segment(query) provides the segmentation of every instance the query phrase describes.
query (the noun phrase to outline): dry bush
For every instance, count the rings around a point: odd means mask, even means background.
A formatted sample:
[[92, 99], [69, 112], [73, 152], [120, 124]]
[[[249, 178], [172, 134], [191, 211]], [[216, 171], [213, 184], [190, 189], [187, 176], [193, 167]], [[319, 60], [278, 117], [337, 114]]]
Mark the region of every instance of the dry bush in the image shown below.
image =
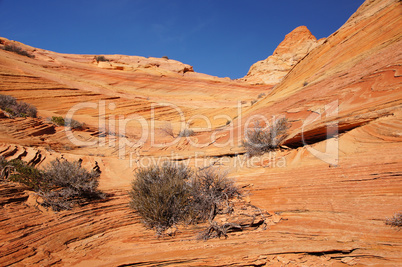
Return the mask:
[[37, 108], [27, 103], [21, 101], [19, 102], [11, 108], [14, 112], [15, 115], [21, 117], [27, 117], [25, 116], [36, 118], [37, 116]]
[[13, 97], [8, 95], [0, 95], [0, 108], [4, 110], [4, 109], [8, 108], [17, 104], [16, 98]]
[[132, 182], [132, 188], [130, 192], [131, 201], [130, 206], [137, 211], [142, 218], [145, 225], [151, 229], [155, 229], [158, 235], [162, 234], [167, 229], [187, 219], [189, 207], [188, 200], [190, 196], [188, 188], [188, 181], [193, 174], [190, 169], [183, 165], [176, 165], [172, 163], [165, 162], [162, 166], [152, 166], [148, 168], [141, 168], [136, 171], [136, 178]]
[[172, 126], [170, 123], [168, 123], [166, 124], [160, 128], [161, 131], [167, 135], [172, 137], [175, 138], [175, 137]]
[[387, 218], [386, 223], [386, 225], [389, 225], [393, 227], [398, 227], [398, 228], [402, 226], [402, 212], [397, 212], [399, 213], [394, 214], [394, 216], [390, 218]]
[[21, 101], [17, 102], [16, 98], [13, 97], [8, 95], [0, 95], [0, 108], [6, 111], [12, 115], [14, 116], [23, 117], [29, 116], [30, 117], [36, 118], [37, 116], [37, 108], [27, 103]]
[[187, 137], [192, 136], [196, 133], [191, 129], [187, 129], [187, 128], [183, 130], [179, 133], [180, 138], [181, 137]]
[[25, 50], [24, 50], [20, 47], [17, 46], [13, 44], [9, 45], [5, 45], [4, 47], [4, 50], [12, 52], [25, 56], [32, 58], [35, 58], [35, 56], [31, 54]]
[[6, 169], [9, 167], [8, 161], [2, 156], [0, 156], [0, 180], [4, 180], [3, 179], [7, 180], [9, 175], [9, 173], [10, 171]]
[[211, 167], [209, 168], [199, 170], [195, 176], [190, 179], [191, 201], [191, 211], [194, 213], [190, 216], [194, 222], [209, 220], [209, 221], [213, 220], [216, 214], [223, 212], [231, 212], [230, 199], [241, 195], [238, 187], [236, 187], [233, 180], [228, 178], [226, 173], [220, 172]]
[[80, 122], [73, 119], [66, 119], [64, 124], [66, 127], [70, 127], [72, 129], [80, 129], [84, 128], [84, 124]]
[[100, 55], [100, 56], [96, 56], [95, 59], [97, 62], [102, 62], [100, 61], [104, 62], [108, 62], [110, 60], [105, 57], [106, 56]]
[[248, 155], [251, 156], [259, 155], [269, 151], [271, 151], [279, 147], [279, 146], [287, 136], [287, 129], [289, 129], [289, 121], [285, 118], [281, 118], [274, 121], [272, 125], [267, 126], [265, 130], [259, 123], [258, 120], [255, 124], [255, 126], [253, 129], [246, 132], [246, 139], [242, 141], [244, 146]]
[[240, 194], [238, 188], [234, 185], [233, 181], [227, 178], [225, 174], [219, 173], [211, 169], [206, 169], [195, 173], [189, 168], [183, 165], [177, 165], [167, 162], [160, 166], [152, 166], [148, 168], [141, 168], [136, 171], [136, 179], [133, 180], [130, 195], [130, 206], [137, 211], [142, 218], [144, 223], [148, 228], [155, 229], [157, 234], [160, 235], [166, 230], [171, 227], [176, 226], [180, 223], [196, 223], [206, 221], [207, 219], [212, 220], [215, 215], [220, 212], [228, 212], [230, 204], [229, 200], [235, 196]]
[[94, 171], [90, 172], [82, 167], [79, 161], [71, 162], [64, 160], [55, 160], [45, 167], [44, 172], [44, 179], [46, 182], [48, 188], [42, 188], [39, 190], [39, 194], [43, 199], [42, 205], [46, 207], [50, 207], [54, 210], [57, 211], [65, 209], [71, 209], [75, 204], [90, 200], [103, 198], [104, 196], [102, 192], [97, 189], [99, 184], [99, 173]]
[[242, 231], [242, 226], [238, 224], [233, 223], [229, 223], [219, 224], [216, 222], [211, 222], [209, 227], [204, 231], [200, 232], [198, 236], [197, 235], [197, 239], [206, 241], [207, 240], [215, 238], [221, 238], [222, 236], [226, 238], [228, 237], [227, 233], [238, 231]]

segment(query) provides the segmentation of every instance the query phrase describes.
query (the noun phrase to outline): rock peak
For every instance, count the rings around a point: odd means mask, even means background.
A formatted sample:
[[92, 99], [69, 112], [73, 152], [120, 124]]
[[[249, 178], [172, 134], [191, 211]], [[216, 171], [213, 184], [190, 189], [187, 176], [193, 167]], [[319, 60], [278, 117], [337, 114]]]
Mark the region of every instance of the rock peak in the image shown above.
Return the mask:
[[279, 83], [282, 79], [290, 70], [294, 65], [320, 43], [306, 26], [299, 26], [285, 36], [284, 40], [280, 43], [271, 56], [264, 60], [258, 62], [252, 65], [247, 75], [242, 79], [251, 83], [256, 83], [275, 84]]
[[317, 41], [316, 37], [314, 36], [306, 26], [299, 26], [285, 36], [285, 38], [278, 46], [272, 55], [288, 53], [291, 52], [296, 49], [296, 50], [301, 46], [303, 46], [306, 42]]

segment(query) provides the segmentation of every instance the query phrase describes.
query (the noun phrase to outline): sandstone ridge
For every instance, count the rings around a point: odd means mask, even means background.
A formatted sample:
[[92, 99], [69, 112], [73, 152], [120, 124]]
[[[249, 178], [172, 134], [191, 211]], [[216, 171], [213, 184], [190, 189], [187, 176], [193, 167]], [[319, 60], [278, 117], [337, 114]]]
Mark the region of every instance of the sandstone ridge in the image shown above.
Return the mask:
[[275, 50], [273, 54], [266, 59], [258, 62], [252, 65], [248, 73], [242, 80], [252, 83], [275, 84], [279, 83], [295, 64], [313, 49], [324, 41], [324, 39], [317, 40], [311, 33], [306, 26], [299, 26], [287, 35]]
[[[0, 111], [0, 155], [8, 159], [21, 159], [40, 168], [62, 156], [70, 161], [81, 159], [84, 168], [92, 168], [96, 161], [101, 170], [100, 188], [107, 195], [106, 199], [56, 213], [37, 205], [38, 195], [20, 184], [0, 181], [0, 266], [13, 266], [234, 266], [401, 266], [402, 237], [399, 230], [386, 224], [386, 219], [401, 211], [402, 185], [402, 36], [401, 0], [367, 0], [343, 26], [320, 43], [303, 27], [285, 39], [273, 55], [278, 63], [280, 57], [287, 55], [286, 75], [275, 81], [276, 85], [257, 85], [246, 82], [195, 76], [180, 63], [164, 66], [171, 60], [150, 58], [138, 67], [138, 58], [115, 55], [104, 55], [110, 60], [100, 67], [93, 55], [69, 55], [40, 50], [19, 44], [36, 55], [34, 59], [0, 50], [0, 94], [11, 95], [38, 108], [40, 118], [14, 118]], [[199, 241], [194, 236], [208, 224], [184, 227], [180, 225], [178, 230], [160, 238], [142, 224], [139, 214], [129, 208], [129, 188], [136, 169], [159, 159], [167, 159], [194, 167], [206, 164], [227, 172], [245, 192], [245, 201], [263, 211], [270, 223], [264, 227], [252, 227], [228, 234], [228, 238]], [[245, 125], [256, 119], [286, 116], [291, 123], [284, 146], [274, 152], [250, 158], [244, 154]], [[73, 106], [88, 102], [105, 108], [103, 114], [96, 108], [81, 109], [73, 118], [88, 125], [85, 129], [72, 131], [76, 137], [96, 145], [74, 145], [66, 135], [67, 128], [52, 124], [46, 118], [55, 115], [64, 117]], [[126, 124], [124, 135], [116, 134], [113, 127], [129, 116], [144, 119], [143, 125], [137, 121]], [[195, 132], [193, 136], [177, 138], [183, 120]], [[155, 138], [140, 140], [142, 127], [147, 128], [148, 124]], [[121, 154], [120, 144], [127, 138], [131, 142]], [[255, 217], [246, 216], [245, 224], [253, 225]], [[173, 135], [166, 134], [167, 123], [172, 127]], [[302, 51], [290, 67], [295, 51]], [[98, 127], [105, 121], [108, 129]]]

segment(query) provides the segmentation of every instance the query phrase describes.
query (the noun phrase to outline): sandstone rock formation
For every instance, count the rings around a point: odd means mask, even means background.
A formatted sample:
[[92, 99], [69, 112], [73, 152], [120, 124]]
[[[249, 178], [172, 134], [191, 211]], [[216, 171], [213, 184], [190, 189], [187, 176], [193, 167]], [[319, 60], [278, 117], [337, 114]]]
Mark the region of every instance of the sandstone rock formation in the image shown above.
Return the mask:
[[285, 39], [281, 42], [272, 55], [267, 58], [252, 65], [248, 73], [242, 80], [255, 84], [259, 83], [264, 84], [270, 84], [274, 85], [280, 82], [283, 78], [297, 62], [310, 52], [313, 49], [324, 41], [324, 39], [317, 40], [305, 26], [300, 26], [293, 30], [293, 31], [286, 35]]
[[[0, 50], [0, 94], [12, 95], [37, 107], [42, 118], [11, 118], [0, 115], [0, 154], [8, 159], [20, 158], [40, 168], [61, 155], [68, 160], [82, 159], [84, 167], [91, 168], [96, 160], [101, 168], [100, 187], [108, 196], [104, 200], [56, 213], [38, 206], [35, 193], [18, 184], [0, 181], [0, 265], [31, 266], [35, 265], [90, 266], [170, 265], [175, 266], [397, 266], [402, 262], [400, 231], [385, 224], [386, 219], [401, 211], [402, 185], [402, 65], [401, 2], [396, 0], [367, 0], [341, 28], [299, 60], [276, 87], [233, 81], [206, 76], [196, 77], [193, 72], [181, 73], [181, 64], [171, 67], [137, 67], [133, 57], [110, 56], [111, 64], [132, 65], [136, 68], [102, 68], [89, 56], [60, 54], [20, 45], [36, 55], [33, 59]], [[227, 239], [197, 241], [194, 236], [207, 225], [180, 227], [173, 236], [157, 237], [142, 225], [138, 214], [130, 209], [128, 192], [134, 169], [161, 159], [168, 159], [188, 164], [193, 167], [212, 165], [227, 171], [248, 194], [244, 200], [268, 213], [270, 223], [265, 227], [230, 233]], [[247, 159], [242, 143], [245, 124], [256, 119], [286, 115], [292, 124], [284, 149]], [[91, 102], [106, 108], [103, 115], [98, 108], [85, 108], [76, 113], [74, 118], [87, 124], [87, 129], [72, 131], [76, 137], [87, 142], [95, 141], [95, 145], [82, 146], [73, 144], [66, 135], [65, 127], [52, 125], [45, 118], [53, 115], [64, 116], [74, 105]], [[180, 128], [181, 118], [174, 106], [182, 110], [186, 125], [197, 130], [194, 136], [176, 139], [163, 133], [161, 128], [168, 122], [176, 135]], [[112, 132], [113, 124], [120, 126], [119, 115], [145, 118], [146, 123], [130, 122], [123, 136]], [[143, 126], [155, 127], [153, 141], [151, 136], [139, 144]], [[119, 153], [126, 136], [130, 142], [123, 155]], [[336, 158], [336, 162], [326, 161], [326, 153]], [[328, 132], [335, 124], [338, 132]], [[107, 130], [97, 127], [106, 122]], [[210, 118], [211, 125], [207, 125], [205, 118]], [[252, 106], [249, 101], [259, 99]]]

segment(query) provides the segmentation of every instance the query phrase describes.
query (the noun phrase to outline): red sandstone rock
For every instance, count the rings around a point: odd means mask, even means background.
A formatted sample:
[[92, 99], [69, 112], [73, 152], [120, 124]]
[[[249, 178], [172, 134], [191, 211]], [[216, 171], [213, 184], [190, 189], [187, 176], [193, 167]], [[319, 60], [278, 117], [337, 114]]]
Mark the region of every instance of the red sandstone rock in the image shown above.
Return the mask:
[[272, 55], [267, 58], [252, 65], [247, 75], [242, 80], [253, 83], [278, 84], [283, 78], [297, 62], [309, 53], [313, 49], [324, 41], [324, 39], [318, 40], [313, 36], [306, 26], [300, 26], [293, 30], [293, 31], [286, 35], [285, 39], [281, 42]]

